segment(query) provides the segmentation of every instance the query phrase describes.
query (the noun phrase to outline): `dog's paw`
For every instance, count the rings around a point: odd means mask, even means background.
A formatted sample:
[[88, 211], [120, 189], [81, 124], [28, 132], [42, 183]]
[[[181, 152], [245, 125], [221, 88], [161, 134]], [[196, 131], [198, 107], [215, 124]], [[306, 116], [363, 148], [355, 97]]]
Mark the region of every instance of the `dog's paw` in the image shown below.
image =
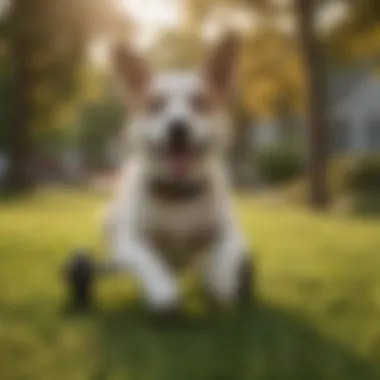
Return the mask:
[[255, 280], [255, 265], [251, 257], [246, 255], [235, 270], [214, 271], [208, 279], [208, 281], [205, 285], [205, 295], [208, 303], [219, 308], [229, 308], [234, 305], [244, 308], [248, 307], [254, 303], [256, 287]]
[[235, 297], [236, 289], [236, 274], [229, 270], [216, 270], [219, 268], [214, 268], [209, 274], [205, 281], [204, 285], [206, 298], [209, 303], [220, 306], [225, 306], [227, 307], [233, 303]]
[[256, 275], [255, 271], [256, 269], [255, 264], [251, 257], [247, 256], [241, 265], [238, 276], [237, 299], [238, 305], [242, 308], [246, 308], [254, 305], [256, 298]]
[[157, 313], [163, 313], [167, 311], [177, 309], [179, 302], [179, 293], [178, 289], [176, 285], [170, 282], [165, 281], [155, 285], [147, 294], [148, 300], [148, 305], [151, 310]]
[[64, 269], [64, 277], [67, 282], [70, 300], [69, 298], [70, 307], [75, 308], [88, 308], [92, 305], [93, 291], [93, 285], [95, 274], [94, 265], [89, 254], [83, 251], [77, 251], [69, 260]]

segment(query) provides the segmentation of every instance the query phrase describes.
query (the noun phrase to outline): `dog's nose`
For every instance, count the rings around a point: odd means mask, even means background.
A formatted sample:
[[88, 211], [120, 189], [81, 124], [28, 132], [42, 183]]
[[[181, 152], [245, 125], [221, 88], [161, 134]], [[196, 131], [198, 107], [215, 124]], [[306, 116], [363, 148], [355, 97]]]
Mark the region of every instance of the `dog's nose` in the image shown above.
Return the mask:
[[180, 148], [184, 147], [188, 144], [189, 140], [189, 126], [186, 120], [181, 119], [177, 119], [177, 120], [172, 121], [169, 126], [169, 140], [171, 145], [175, 148]]

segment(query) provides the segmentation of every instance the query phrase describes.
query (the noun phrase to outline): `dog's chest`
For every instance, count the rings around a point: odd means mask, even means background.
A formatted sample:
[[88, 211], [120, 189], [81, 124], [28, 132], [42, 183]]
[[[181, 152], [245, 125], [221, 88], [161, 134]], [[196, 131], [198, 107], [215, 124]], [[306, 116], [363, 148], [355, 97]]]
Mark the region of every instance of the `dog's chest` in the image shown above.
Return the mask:
[[185, 265], [201, 251], [210, 246], [216, 237], [218, 221], [216, 207], [210, 196], [206, 195], [198, 199], [186, 202], [165, 202], [151, 198], [146, 199], [141, 214], [141, 226], [146, 237], [159, 253], [167, 258], [169, 262], [175, 266]]

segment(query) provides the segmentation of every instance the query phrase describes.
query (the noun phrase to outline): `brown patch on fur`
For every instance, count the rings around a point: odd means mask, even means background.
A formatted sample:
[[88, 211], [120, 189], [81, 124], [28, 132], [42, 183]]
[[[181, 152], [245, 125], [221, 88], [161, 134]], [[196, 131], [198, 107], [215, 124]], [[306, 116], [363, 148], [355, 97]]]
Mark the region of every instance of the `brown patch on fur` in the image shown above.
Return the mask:
[[207, 65], [206, 66], [205, 76], [208, 84], [213, 95], [219, 100], [226, 101], [232, 89], [232, 85], [234, 81], [238, 48], [238, 40], [236, 35], [231, 33], [221, 40], [221, 41], [216, 47], [214, 51], [211, 55]]
[[131, 98], [136, 104], [139, 99], [141, 101], [145, 95], [146, 89], [150, 79], [150, 72], [146, 64], [145, 60], [141, 58], [138, 54], [126, 45], [119, 45], [114, 46], [113, 53], [113, 60], [115, 67], [121, 78], [125, 83], [126, 87], [131, 91]]

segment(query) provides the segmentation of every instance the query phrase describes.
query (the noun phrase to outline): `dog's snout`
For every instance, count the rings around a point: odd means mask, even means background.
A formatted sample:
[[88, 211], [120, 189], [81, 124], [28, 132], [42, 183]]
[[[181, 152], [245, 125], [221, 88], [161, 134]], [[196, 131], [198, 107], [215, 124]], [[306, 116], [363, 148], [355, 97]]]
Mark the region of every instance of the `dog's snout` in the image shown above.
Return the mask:
[[179, 148], [186, 145], [188, 143], [189, 137], [189, 126], [187, 122], [185, 120], [181, 119], [177, 119], [170, 123], [169, 130], [169, 140], [172, 145]]

